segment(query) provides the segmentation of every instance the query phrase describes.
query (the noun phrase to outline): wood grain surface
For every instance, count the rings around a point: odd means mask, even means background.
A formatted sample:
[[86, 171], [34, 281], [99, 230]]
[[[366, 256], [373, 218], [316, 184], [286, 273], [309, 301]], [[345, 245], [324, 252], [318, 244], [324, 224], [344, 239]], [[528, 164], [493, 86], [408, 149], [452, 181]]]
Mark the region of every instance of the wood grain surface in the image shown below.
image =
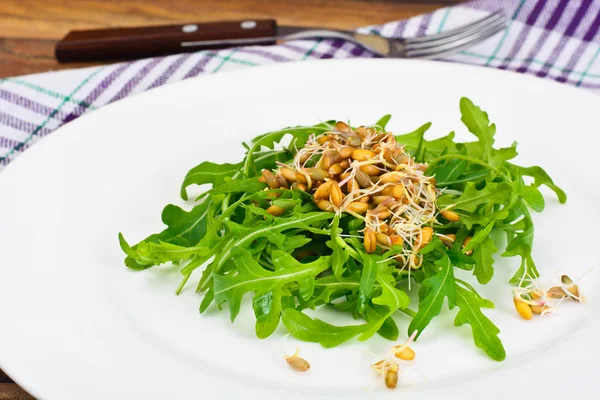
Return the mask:
[[[201, 0], [0, 0], [0, 78], [68, 68], [96, 65], [91, 63], [58, 64], [54, 58], [54, 44], [71, 30], [113, 27], [126, 27], [160, 25], [173, 23], [202, 22], [229, 20], [274, 18], [281, 24], [349, 29], [404, 19], [457, 3], [462, 0], [417, 1], [367, 0], [224, 0], [215, 1]], [[33, 399], [0, 370], [0, 400], [18, 400]]]

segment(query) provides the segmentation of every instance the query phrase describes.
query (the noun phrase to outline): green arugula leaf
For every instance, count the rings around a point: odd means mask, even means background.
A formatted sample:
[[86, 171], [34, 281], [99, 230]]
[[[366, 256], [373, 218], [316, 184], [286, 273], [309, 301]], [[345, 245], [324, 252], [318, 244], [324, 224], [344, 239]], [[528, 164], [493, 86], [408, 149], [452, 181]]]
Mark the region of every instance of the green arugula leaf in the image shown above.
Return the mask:
[[345, 270], [345, 265], [350, 255], [340, 245], [336, 239], [342, 231], [339, 228], [339, 219], [336, 215], [332, 223], [330, 232], [331, 240], [327, 241], [326, 244], [332, 251], [331, 258], [332, 270], [336, 278], [340, 279]]
[[522, 259], [520, 267], [514, 275], [510, 280], [509, 283], [514, 285], [521, 286], [525, 286], [529, 285], [532, 280], [539, 278], [540, 274], [530, 254], [522, 254]]
[[512, 159], [518, 156], [518, 153], [516, 149], [518, 143], [514, 142], [511, 147], [496, 149], [492, 148], [490, 152], [490, 164], [493, 166], [499, 166], [504, 165], [507, 161]]
[[277, 287], [269, 291], [260, 295], [256, 295], [253, 299], [253, 308], [256, 318], [256, 336], [261, 339], [269, 337], [276, 329], [279, 324], [282, 312], [282, 291], [280, 287]]
[[388, 308], [388, 312], [382, 316], [379, 320], [372, 321], [372, 326], [360, 335], [359, 340], [363, 341], [371, 337], [374, 333], [379, 331], [386, 322], [397, 310], [407, 308], [410, 303], [410, 299], [406, 293], [394, 287], [395, 283], [395, 279], [391, 273], [382, 271], [385, 267], [380, 265], [377, 275], [377, 282], [381, 285], [382, 293], [377, 297], [372, 299], [372, 303], [380, 306], [384, 306]]
[[494, 143], [494, 137], [496, 129], [495, 124], [490, 123], [487, 113], [483, 111], [472, 103], [469, 99], [463, 97], [460, 101], [461, 120], [472, 134], [474, 134], [479, 140], [480, 145], [482, 149], [484, 161], [490, 161], [492, 148]]
[[[466, 170], [468, 165], [468, 161], [461, 159], [452, 159], [445, 163], [436, 165], [432, 171], [428, 170], [428, 175], [435, 176], [436, 180], [436, 187], [444, 187], [455, 182], [463, 175]], [[487, 176], [487, 170], [486, 173]]]
[[477, 230], [477, 231], [468, 244], [463, 248], [463, 252], [467, 252], [475, 248], [485, 241], [484, 240], [488, 238], [494, 227], [496, 220], [494, 220], [482, 229]]
[[487, 236], [473, 251], [473, 259], [477, 261], [474, 270], [474, 274], [480, 284], [485, 284], [489, 282], [493, 276], [494, 271], [493, 266], [494, 260], [492, 255], [496, 253], [498, 249], [496, 247], [491, 237]]
[[453, 179], [446, 178], [446, 180], [441, 181], [437, 181], [437, 187], [446, 187], [459, 184], [463, 184], [469, 182], [476, 184], [483, 180], [485, 178], [489, 176], [490, 172], [487, 168], [481, 168], [472, 172], [466, 173], [462, 175], [457, 178]]
[[412, 132], [395, 136], [398, 143], [402, 143], [406, 149], [409, 153], [414, 154], [419, 145], [423, 140], [425, 133], [428, 131], [432, 124], [429, 122], [424, 124]]
[[282, 321], [290, 333], [295, 337], [300, 340], [308, 342], [316, 342], [327, 348], [334, 347], [347, 341], [367, 330], [371, 326], [368, 324], [341, 326], [334, 326], [316, 318], [314, 319], [301, 312], [291, 308], [289, 308], [283, 311]]
[[295, 144], [298, 148], [302, 147], [310, 135], [314, 133], [318, 135], [319, 134], [328, 131], [335, 122], [336, 121], [328, 121], [328, 122], [309, 127], [299, 127], [287, 128], [277, 131], [271, 132], [258, 136], [252, 141], [251, 146], [248, 150], [243, 166], [243, 175], [247, 177], [253, 176], [254, 168], [256, 168], [255, 159], [255, 154], [263, 147], [273, 149], [276, 143], [278, 143], [282, 140], [284, 136], [289, 135], [296, 139]]
[[298, 228], [305, 228], [309, 225], [317, 222], [332, 219], [335, 214], [324, 212], [311, 212], [299, 215], [295, 215], [285, 218], [279, 218], [269, 222], [255, 223], [250, 226], [243, 226], [232, 221], [226, 221], [225, 225], [234, 235], [231, 240], [227, 241], [220, 247], [219, 252], [215, 257], [214, 261], [209, 268], [219, 272], [224, 264], [230, 259], [232, 255], [231, 251], [235, 246], [243, 248], [249, 245], [255, 240], [262, 237], [273, 237], [276, 233]]
[[[396, 323], [392, 317], [384, 318], [388, 312], [384, 307], [377, 307], [377, 309], [374, 307], [367, 307], [365, 314], [366, 319], [368, 323], [372, 323], [374, 324], [383, 319], [383, 322], [377, 333], [384, 338], [390, 340], [394, 341], [398, 339], [399, 335], [399, 331], [398, 327]], [[379, 312], [378, 309], [381, 309]]]
[[348, 277], [338, 277], [334, 275], [330, 275], [325, 277], [319, 278], [315, 282], [315, 294], [313, 298], [315, 302], [329, 303], [334, 294], [339, 293], [351, 292], [353, 293], [358, 292], [360, 284], [360, 272], [356, 271], [354, 274]]
[[542, 212], [545, 207], [545, 201], [543, 195], [535, 185], [525, 185], [519, 177], [519, 181], [516, 185], [518, 194], [534, 211], [538, 212]]
[[247, 178], [249, 179], [236, 180], [232, 180], [224, 183], [212, 189], [210, 193], [214, 195], [220, 194], [241, 193], [253, 193], [262, 190], [268, 186], [264, 183], [260, 182], [255, 178]]
[[496, 361], [501, 361], [505, 359], [506, 353], [501, 341], [498, 336], [500, 330], [481, 312], [481, 308], [495, 308], [491, 301], [484, 299], [461, 287], [456, 287], [456, 304], [459, 310], [454, 322], [455, 327], [461, 326], [465, 324], [469, 324], [472, 330], [474, 341], [477, 347], [481, 349], [491, 358]]
[[361, 313], [364, 312], [372, 296], [375, 282], [377, 278], [377, 267], [376, 258], [361, 251], [362, 261], [362, 269], [358, 301], [358, 306], [357, 310]]
[[560, 203], [563, 204], [567, 201], [567, 196], [563, 190], [555, 184], [551, 178], [544, 169], [538, 166], [525, 167], [521, 167], [510, 163], [506, 163], [509, 169], [518, 171], [519, 175], [533, 177], [535, 186], [540, 187], [538, 186], [544, 185], [546, 186], [555, 192], [558, 198]]
[[162, 221], [168, 227], [160, 233], [152, 235], [132, 247], [129, 246], [121, 233], [119, 235], [119, 241], [122, 249], [127, 256], [125, 263], [130, 269], [139, 270], [145, 269], [157, 264], [159, 259], [151, 255], [149, 247], [150, 243], [157, 243], [159, 242], [181, 246], [193, 246], [197, 245], [206, 232], [207, 228], [209, 208], [211, 202], [209, 198], [204, 201], [196, 205], [191, 211], [187, 212], [177, 206], [170, 204], [165, 207], [162, 213]]
[[[290, 151], [283, 149], [273, 150], [261, 152], [256, 152], [253, 154], [254, 158], [254, 164], [258, 172], [264, 169], [269, 169], [273, 167], [278, 162], [287, 163], [293, 159], [293, 155]], [[236, 176], [242, 176], [242, 171], [240, 170]]]
[[205, 312], [213, 301], [214, 299], [214, 293], [211, 287], [206, 292], [204, 297], [199, 308], [199, 312], [201, 313]]
[[437, 204], [441, 208], [454, 205], [453, 210], [461, 210], [469, 212], [474, 212], [477, 206], [484, 204], [502, 204], [509, 198], [512, 191], [512, 186], [509, 184], [504, 182], [500, 183], [488, 182], [484, 188], [479, 190], [475, 188], [475, 183], [469, 182], [466, 186], [463, 194], [458, 197], [450, 195], [444, 195], [438, 198]]
[[125, 263], [130, 269], [137, 270], [143, 270], [151, 267], [155, 265], [154, 261], [150, 258], [144, 259], [140, 256], [136, 250], [129, 245], [122, 234], [123, 233], [119, 233], [118, 236], [120, 246], [123, 251], [126, 255]]
[[449, 258], [444, 252], [443, 257], [435, 261], [435, 266], [439, 267], [434, 275], [426, 279], [421, 283], [423, 291], [423, 295], [420, 301], [418, 310], [416, 315], [411, 322], [408, 329], [409, 336], [416, 330], [418, 330], [417, 338], [419, 336], [435, 316], [440, 314], [445, 297], [448, 299], [448, 304], [451, 309], [454, 307], [456, 300], [456, 290], [453, 269]]
[[456, 145], [453, 139], [455, 135], [454, 132], [440, 138], [429, 141], [423, 138], [426, 132], [431, 126], [431, 123], [426, 123], [413, 132], [395, 136], [398, 143], [404, 144], [407, 151], [420, 162], [426, 161], [427, 162], [448, 152], [453, 153], [457, 153]]
[[534, 232], [533, 224], [529, 224], [524, 230], [513, 237], [509, 242], [502, 256], [504, 257], [519, 256], [527, 255], [531, 253], [532, 248], [533, 244]]
[[380, 130], [385, 131], [385, 129], [387, 125], [391, 118], [391, 114], [387, 114], [382, 117], [376, 122], [375, 126], [379, 128]]
[[229, 305], [231, 321], [234, 321], [239, 312], [242, 298], [245, 293], [252, 291], [265, 293], [292, 282], [298, 282], [311, 277], [313, 278], [321, 272], [325, 271], [329, 266], [329, 257], [322, 257], [312, 263], [304, 264], [300, 263], [290, 255], [281, 251], [275, 251], [272, 256], [273, 263], [277, 271], [268, 271], [260, 266], [247, 250], [236, 246], [231, 251], [238, 275], [214, 274], [214, 290], [215, 300], [220, 304], [226, 301]]
[[299, 293], [301, 298], [305, 301], [307, 301], [313, 296], [315, 288], [315, 282], [316, 284], [314, 277], [309, 277], [299, 282]]
[[232, 164], [225, 163], [223, 164], [218, 164], [206, 161], [191, 169], [187, 174], [182, 185], [180, 195], [183, 200], [188, 200], [187, 192], [186, 188], [192, 184], [200, 185], [205, 184], [211, 184], [215, 187], [225, 182], [225, 178], [230, 178], [238, 172], [242, 166], [242, 163]]

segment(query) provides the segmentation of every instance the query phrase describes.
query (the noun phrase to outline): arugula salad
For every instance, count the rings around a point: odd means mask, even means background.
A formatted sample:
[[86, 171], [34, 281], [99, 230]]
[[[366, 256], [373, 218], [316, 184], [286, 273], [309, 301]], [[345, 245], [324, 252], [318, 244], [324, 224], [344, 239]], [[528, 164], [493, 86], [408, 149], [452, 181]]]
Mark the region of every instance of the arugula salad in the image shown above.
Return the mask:
[[[373, 125], [353, 127], [335, 119], [312, 126], [293, 127], [260, 135], [246, 145], [245, 159], [235, 164], [218, 164], [206, 161], [190, 170], [182, 183], [181, 197], [187, 201], [189, 185], [207, 185], [211, 188], [196, 198], [190, 212], [168, 204], [161, 213], [166, 229], [130, 246], [119, 233], [120, 246], [126, 255], [125, 263], [130, 269], [141, 270], [167, 263], [178, 264], [183, 278], [176, 293], [180, 292], [196, 269], [203, 269], [196, 290], [204, 295], [198, 310], [202, 313], [212, 305], [220, 310], [226, 305], [232, 323], [240, 311], [244, 295], [251, 294], [258, 338], [270, 337], [281, 323], [297, 339], [333, 348], [353, 338], [364, 341], [376, 334], [395, 342], [401, 334], [393, 315], [403, 313], [411, 318], [407, 334], [415, 340], [442, 310], [445, 299], [450, 309], [459, 308], [453, 325], [470, 325], [475, 345], [491, 358], [500, 362], [506, 355], [497, 327], [484, 313], [495, 304], [479, 295], [473, 286], [455, 276], [456, 269], [471, 271], [480, 284], [490, 283], [494, 273], [493, 256], [506, 241], [503, 257], [518, 257], [521, 265], [511, 280], [516, 310], [526, 319], [552, 311], [555, 302], [567, 298], [581, 300], [575, 283], [565, 276], [555, 288], [543, 289], [536, 284], [539, 275], [532, 257], [534, 230], [531, 212], [543, 212], [546, 203], [539, 188], [542, 184], [553, 190], [562, 204], [567, 197], [540, 166], [522, 167], [509, 161], [517, 156], [516, 143], [507, 148], [494, 148], [496, 126], [489, 121], [487, 114], [465, 97], [459, 101], [462, 122], [475, 137], [471, 142], [457, 142], [453, 133], [431, 141], [424, 138], [430, 122], [410, 133], [395, 135], [385, 129], [391, 115], [384, 116]], [[340, 327], [307, 315], [304, 310], [327, 307], [355, 318], [359, 323]], [[418, 302], [411, 303], [408, 292], [418, 293]], [[408, 344], [395, 348], [407, 352]]]

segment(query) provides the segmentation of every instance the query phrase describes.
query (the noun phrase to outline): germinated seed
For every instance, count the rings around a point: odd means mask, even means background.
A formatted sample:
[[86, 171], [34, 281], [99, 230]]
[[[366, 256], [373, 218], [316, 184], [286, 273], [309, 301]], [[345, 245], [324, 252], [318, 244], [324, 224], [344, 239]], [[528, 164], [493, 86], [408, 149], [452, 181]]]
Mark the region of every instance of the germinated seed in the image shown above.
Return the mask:
[[383, 233], [376, 233], [376, 236], [377, 242], [385, 246], [391, 247], [391, 240], [389, 236]]
[[[359, 169], [363, 172], [371, 176], [375, 176], [380, 175], [382, 171], [374, 165], [372, 164], [369, 164], [365, 165], [361, 165]], [[376, 181], [376, 182], [379, 181], [378, 177]]]
[[384, 220], [390, 217], [391, 213], [386, 207], [381, 207], [381, 206], [371, 212], [371, 214], [378, 218], [380, 221], [383, 220]]
[[345, 159], [349, 158], [351, 157], [353, 152], [355, 149], [351, 147], [345, 147], [339, 150], [339, 154], [340, 158]]
[[564, 297], [566, 297], [566, 293], [564, 291], [561, 287], [553, 287], [548, 290], [547, 295], [550, 298], [557, 299], [561, 299]]
[[571, 278], [566, 275], [562, 275], [561, 278], [561, 282], [565, 285], [571, 285], [573, 282]]
[[379, 196], [374, 196], [373, 198], [373, 202], [375, 205], [379, 205], [380, 204], [384, 201], [388, 199], [392, 199], [392, 197], [391, 196], [387, 196], [381, 195]]
[[347, 186], [348, 192], [353, 192], [359, 190], [359, 186], [357, 181], [355, 180], [357, 179], [352, 179], [348, 181]]
[[356, 170], [355, 178], [361, 188], [368, 188], [372, 186], [373, 184], [371, 180], [369, 175], [364, 172], [360, 170]]
[[306, 371], [310, 369], [310, 365], [308, 361], [298, 356], [289, 356], [291, 357], [286, 357], [286, 360], [291, 367], [296, 370], [302, 372]]
[[346, 143], [354, 147], [359, 147], [361, 144], [362, 140], [359, 136], [353, 135], [351, 136], [350, 136], [346, 139]]
[[533, 312], [530, 306], [517, 297], [514, 297], [514, 304], [517, 311], [522, 318], [527, 320], [531, 320]]
[[385, 378], [385, 383], [386, 387], [390, 389], [394, 389], [397, 385], [398, 379], [398, 367], [397, 365], [393, 365], [386, 371]]
[[306, 191], [307, 189], [307, 188], [306, 184], [298, 182], [294, 182], [291, 187], [292, 189], [297, 190]]
[[404, 187], [401, 183], [400, 185], [397, 185], [393, 186], [392, 191], [392, 196], [397, 200], [402, 199], [402, 198], [404, 195]]
[[397, 164], [407, 164], [409, 160], [409, 157], [400, 149], [396, 149], [394, 152], [393, 157]]
[[289, 184], [287, 180], [281, 175], [276, 175], [276, 177], [279, 183], [280, 187], [281, 188], [289, 189]]
[[386, 186], [381, 192], [382, 195], [391, 196], [393, 195], [393, 191], [395, 186]]
[[262, 171], [262, 174], [265, 179], [265, 181], [270, 188], [272, 189], [276, 189], [280, 187], [280, 183], [272, 172], [266, 169]]
[[344, 170], [340, 164], [341, 163], [337, 163], [332, 165], [331, 165], [328, 170], [328, 173], [333, 176], [341, 174]]
[[324, 211], [329, 211], [333, 210], [333, 208], [331, 202], [327, 200], [316, 200], [315, 202], [318, 208], [319, 208]]
[[[473, 237], [469, 236], [465, 238], [462, 245], [462, 248], [466, 247], [470, 242], [473, 239], [471, 238]], [[472, 255], [473, 251], [472, 249], [464, 253], [469, 256]]]
[[389, 183], [395, 183], [400, 181], [401, 177], [400, 173], [396, 172], [388, 172], [380, 176], [380, 182], [384, 184]]
[[306, 184], [308, 183], [308, 181], [305, 175], [301, 172], [296, 172], [295, 176], [296, 180], [297, 181]]
[[318, 168], [307, 168], [306, 171], [308, 173], [312, 180], [323, 180], [329, 176], [328, 172], [322, 169]]
[[341, 206], [343, 198], [344, 197], [337, 181], [331, 181], [330, 200], [334, 206], [338, 208]]
[[456, 235], [454, 234], [445, 234], [440, 236], [441, 241], [445, 244], [451, 246], [456, 239]]
[[266, 211], [270, 214], [274, 216], [277, 216], [282, 214], [286, 211], [285, 208], [280, 207], [275, 205], [272, 205], [268, 207]]
[[544, 309], [546, 307], [543, 305], [531, 305], [530, 307], [533, 313], [537, 315], [540, 315]]
[[328, 198], [331, 192], [332, 182], [334, 181], [328, 181], [318, 187], [314, 194], [314, 199], [317, 200], [324, 199]]
[[460, 215], [455, 212], [447, 210], [445, 210], [441, 212], [442, 217], [451, 222], [458, 222], [460, 219]]
[[365, 149], [355, 149], [352, 153], [352, 159], [359, 161], [365, 161], [372, 158], [376, 155], [373, 151]]
[[404, 241], [402, 237], [399, 235], [391, 235], [390, 237], [392, 245], [395, 246], [397, 245], [402, 246]]
[[363, 126], [361, 126], [356, 129], [357, 136], [358, 134], [361, 138], [365, 138], [369, 133], [365, 127]]
[[336, 129], [337, 129], [341, 132], [348, 133], [346, 132], [350, 132], [350, 127], [345, 123], [341, 121], [337, 121], [339, 122], [336, 122]]
[[377, 243], [377, 241], [375, 233], [370, 227], [367, 227], [364, 232], [364, 247], [366, 252], [369, 253], [374, 253], [376, 249]]
[[287, 180], [291, 182], [295, 182], [296, 180], [296, 172], [290, 168], [282, 168], [280, 171], [281, 175]]
[[433, 236], [433, 229], [430, 227], [423, 227], [419, 235], [418, 244], [418, 248], [420, 249], [426, 246], [431, 240]]
[[409, 347], [406, 347], [400, 351], [396, 352], [394, 355], [398, 358], [406, 361], [410, 361], [414, 359], [416, 355], [413, 349]]
[[345, 208], [349, 211], [354, 212], [359, 214], [363, 214], [367, 212], [369, 206], [367, 203], [359, 202], [352, 202]]
[[332, 157], [329, 155], [324, 155], [321, 159], [319, 163], [319, 168], [323, 169], [324, 170], [328, 170], [332, 163]]
[[572, 295], [575, 300], [579, 301], [580, 296], [579, 294], [579, 290], [577, 285], [572, 285], [567, 288], [567, 291]]

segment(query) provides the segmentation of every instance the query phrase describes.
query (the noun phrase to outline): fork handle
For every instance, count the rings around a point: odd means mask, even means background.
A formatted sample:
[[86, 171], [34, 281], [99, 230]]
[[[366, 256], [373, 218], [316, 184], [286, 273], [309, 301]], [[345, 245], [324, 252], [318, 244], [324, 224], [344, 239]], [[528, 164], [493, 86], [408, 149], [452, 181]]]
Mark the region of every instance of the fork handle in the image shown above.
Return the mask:
[[265, 20], [252, 20], [206, 23], [196, 23], [181, 25], [168, 25], [164, 26], [71, 31], [55, 45], [55, 58], [60, 62], [120, 60], [141, 58], [196, 51], [201, 49], [222, 48], [239, 45], [274, 44], [276, 40], [276, 21], [272, 19]]

